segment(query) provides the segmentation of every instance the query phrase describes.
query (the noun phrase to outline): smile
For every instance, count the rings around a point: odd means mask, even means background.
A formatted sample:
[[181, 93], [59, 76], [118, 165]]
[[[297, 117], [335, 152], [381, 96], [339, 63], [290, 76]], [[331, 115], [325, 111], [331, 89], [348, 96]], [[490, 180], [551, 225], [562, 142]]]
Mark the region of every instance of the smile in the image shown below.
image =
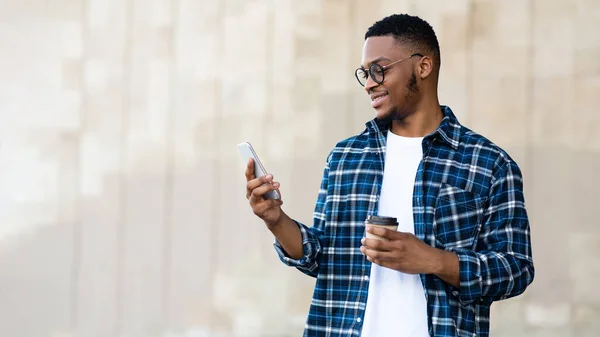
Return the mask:
[[380, 106], [388, 96], [387, 92], [386, 94], [380, 95], [373, 95], [371, 98], [371, 106], [374, 108], [376, 108]]
[[388, 96], [388, 94], [384, 94], [376, 97], [374, 97], [370, 100], [372, 100], [372, 102], [376, 102]]

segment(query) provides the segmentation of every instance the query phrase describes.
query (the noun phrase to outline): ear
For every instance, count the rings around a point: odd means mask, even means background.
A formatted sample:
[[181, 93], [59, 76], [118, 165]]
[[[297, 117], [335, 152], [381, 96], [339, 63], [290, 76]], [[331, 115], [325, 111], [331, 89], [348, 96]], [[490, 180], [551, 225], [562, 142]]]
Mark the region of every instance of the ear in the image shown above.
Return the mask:
[[421, 79], [421, 80], [425, 79], [431, 75], [433, 71], [434, 64], [432, 58], [428, 56], [423, 56], [419, 61], [417, 64], [417, 73]]

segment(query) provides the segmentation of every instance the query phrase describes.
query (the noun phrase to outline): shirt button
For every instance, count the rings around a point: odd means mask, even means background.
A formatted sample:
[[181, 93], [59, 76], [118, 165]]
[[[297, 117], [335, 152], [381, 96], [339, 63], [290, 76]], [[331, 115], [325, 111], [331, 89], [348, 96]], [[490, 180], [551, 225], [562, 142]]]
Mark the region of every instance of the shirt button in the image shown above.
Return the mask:
[[355, 320], [359, 323], [361, 322], [361, 318], [359, 317]]
[[365, 281], [368, 281], [369, 280], [369, 276], [365, 275], [364, 278]]

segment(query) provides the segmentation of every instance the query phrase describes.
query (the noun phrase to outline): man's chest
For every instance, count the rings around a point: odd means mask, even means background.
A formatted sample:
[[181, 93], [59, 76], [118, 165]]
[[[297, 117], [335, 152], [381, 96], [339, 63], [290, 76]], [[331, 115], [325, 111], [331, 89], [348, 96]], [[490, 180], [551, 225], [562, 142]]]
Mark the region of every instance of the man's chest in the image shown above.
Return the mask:
[[[424, 155], [411, 179], [414, 183], [412, 191], [412, 209], [415, 235], [425, 242], [435, 247], [474, 248], [477, 243], [477, 237], [482, 223], [487, 202], [486, 196], [482, 193], [489, 185], [492, 170], [477, 165], [477, 161], [465, 162], [464, 156], [434, 150]], [[364, 230], [362, 222], [370, 214], [378, 214], [382, 194], [395, 194], [385, 190], [384, 179], [394, 174], [385, 165], [385, 154], [365, 151], [349, 155], [332, 165], [329, 176], [330, 182], [328, 193], [331, 197], [328, 207], [331, 224], [337, 226], [336, 232], [344, 231], [344, 226], [351, 226], [353, 234]], [[393, 207], [387, 199], [388, 208]], [[407, 174], [399, 169], [398, 174]]]

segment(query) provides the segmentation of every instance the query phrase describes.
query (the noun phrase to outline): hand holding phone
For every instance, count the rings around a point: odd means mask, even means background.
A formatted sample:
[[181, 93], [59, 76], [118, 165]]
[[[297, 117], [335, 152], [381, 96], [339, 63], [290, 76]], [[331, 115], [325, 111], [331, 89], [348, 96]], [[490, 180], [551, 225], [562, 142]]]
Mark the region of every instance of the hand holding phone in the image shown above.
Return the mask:
[[[254, 163], [254, 174], [255, 178], [260, 178], [266, 176], [267, 172], [265, 168], [252, 146], [249, 142], [245, 142], [237, 145], [240, 154], [245, 163], [248, 164], [250, 158]], [[265, 193], [262, 197], [268, 200], [273, 199], [278, 200], [282, 198], [277, 190], [272, 190]]]
[[276, 227], [280, 222], [284, 213], [281, 209], [282, 202], [280, 194], [278, 190], [279, 186], [279, 182], [273, 182], [273, 175], [268, 175], [262, 163], [249, 143], [242, 143], [238, 145], [239, 152], [246, 164], [246, 171], [245, 173], [247, 182], [246, 187], [246, 195], [254, 214], [263, 220], [269, 229]]

